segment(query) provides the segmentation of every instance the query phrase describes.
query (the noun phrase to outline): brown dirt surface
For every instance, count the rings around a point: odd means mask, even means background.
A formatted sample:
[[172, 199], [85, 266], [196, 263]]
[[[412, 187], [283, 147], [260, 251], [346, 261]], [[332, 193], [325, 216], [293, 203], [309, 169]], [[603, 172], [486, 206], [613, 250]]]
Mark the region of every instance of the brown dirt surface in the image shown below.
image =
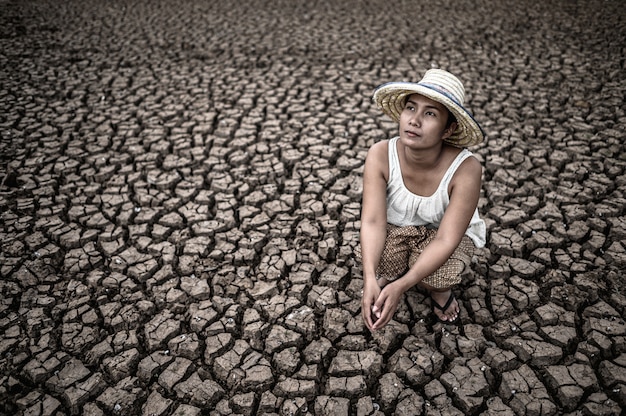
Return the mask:
[[[0, 415], [30, 415], [618, 415], [626, 405], [626, 155], [626, 15], [620, 0], [565, 1], [469, 0], [428, 2], [392, 0], [196, 1], [184, 0], [94, 1], [1, 0], [0, 9]], [[361, 273], [357, 258], [363, 161], [370, 145], [395, 134], [396, 126], [377, 111], [370, 98], [376, 85], [395, 80], [417, 81], [431, 66], [449, 69], [465, 82], [468, 106], [488, 134], [486, 142], [472, 149], [485, 168], [479, 211], [488, 224], [488, 246], [478, 251], [456, 294], [463, 312], [461, 325], [443, 327], [431, 318], [428, 297], [420, 291], [408, 291], [392, 323], [375, 336], [365, 329], [360, 315]]]

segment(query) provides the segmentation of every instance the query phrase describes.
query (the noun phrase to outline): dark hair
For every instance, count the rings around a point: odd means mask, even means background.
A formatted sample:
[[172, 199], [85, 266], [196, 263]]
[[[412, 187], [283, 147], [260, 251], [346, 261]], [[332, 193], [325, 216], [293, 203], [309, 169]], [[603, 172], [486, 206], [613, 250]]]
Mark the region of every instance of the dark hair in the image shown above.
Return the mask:
[[453, 113], [448, 109], [448, 117], [445, 128], [449, 128], [453, 122], [457, 122], [457, 120]]

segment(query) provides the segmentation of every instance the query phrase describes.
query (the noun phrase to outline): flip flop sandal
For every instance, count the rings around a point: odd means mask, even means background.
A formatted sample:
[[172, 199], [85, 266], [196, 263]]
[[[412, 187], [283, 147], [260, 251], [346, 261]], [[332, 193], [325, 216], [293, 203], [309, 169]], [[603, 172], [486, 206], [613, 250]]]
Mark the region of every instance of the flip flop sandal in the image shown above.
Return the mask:
[[460, 316], [460, 312], [454, 320], [442, 320], [435, 312], [435, 308], [439, 309], [443, 314], [447, 310], [455, 299], [456, 299], [454, 294], [451, 290], [451, 293], [447, 301], [444, 306], [439, 305], [431, 296], [431, 311], [435, 317], [437, 321], [443, 324], [456, 324], [459, 320]]

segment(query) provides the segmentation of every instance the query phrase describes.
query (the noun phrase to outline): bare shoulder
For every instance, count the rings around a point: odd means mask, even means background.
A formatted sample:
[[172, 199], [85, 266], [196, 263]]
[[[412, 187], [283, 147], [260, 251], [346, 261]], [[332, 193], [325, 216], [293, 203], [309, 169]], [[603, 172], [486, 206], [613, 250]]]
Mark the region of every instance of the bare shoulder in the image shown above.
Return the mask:
[[372, 145], [368, 151], [365, 163], [365, 174], [380, 175], [386, 180], [388, 176], [388, 152], [389, 140], [383, 140]]
[[383, 140], [373, 144], [368, 151], [368, 158], [371, 157], [378, 159], [382, 157], [387, 157], [388, 152], [389, 140]]
[[376, 143], [372, 145], [368, 151], [366, 159], [366, 164], [375, 165], [381, 167], [387, 166], [388, 162], [388, 152], [389, 140], [384, 140]]
[[482, 171], [483, 167], [478, 159], [472, 155], [464, 160], [458, 168], [453, 177], [452, 180], [453, 183], [461, 183], [468, 184], [466, 183], [476, 182], [480, 183], [482, 175]]
[[482, 165], [478, 159], [473, 155], [471, 155], [464, 160], [460, 167], [460, 169], [464, 169], [468, 171], [468, 173], [472, 172], [481, 174], [482, 172]]

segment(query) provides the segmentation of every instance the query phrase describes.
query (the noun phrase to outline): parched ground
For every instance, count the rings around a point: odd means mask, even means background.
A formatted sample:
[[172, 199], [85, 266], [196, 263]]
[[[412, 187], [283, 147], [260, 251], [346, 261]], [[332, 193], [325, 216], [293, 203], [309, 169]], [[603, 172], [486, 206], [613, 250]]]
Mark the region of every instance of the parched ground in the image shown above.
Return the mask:
[[[406, 1], [358, 0], [207, 1], [195, 0], [85, 1], [1, 0], [0, 17], [0, 414], [22, 415], [619, 415], [626, 404], [626, 130], [626, 15], [622, 1], [510, 0]], [[490, 243], [476, 254], [472, 268], [456, 291], [462, 307], [462, 326], [434, 325], [425, 293], [408, 292], [394, 322], [374, 337], [364, 328], [360, 315], [361, 273], [354, 254], [358, 244], [362, 166], [366, 151], [374, 142], [394, 135], [395, 126], [375, 109], [370, 99], [375, 86], [391, 80], [418, 80], [429, 67], [442, 67], [459, 75], [466, 84], [468, 105], [489, 135], [486, 142], [473, 150], [485, 167], [480, 210], [488, 225]]]

